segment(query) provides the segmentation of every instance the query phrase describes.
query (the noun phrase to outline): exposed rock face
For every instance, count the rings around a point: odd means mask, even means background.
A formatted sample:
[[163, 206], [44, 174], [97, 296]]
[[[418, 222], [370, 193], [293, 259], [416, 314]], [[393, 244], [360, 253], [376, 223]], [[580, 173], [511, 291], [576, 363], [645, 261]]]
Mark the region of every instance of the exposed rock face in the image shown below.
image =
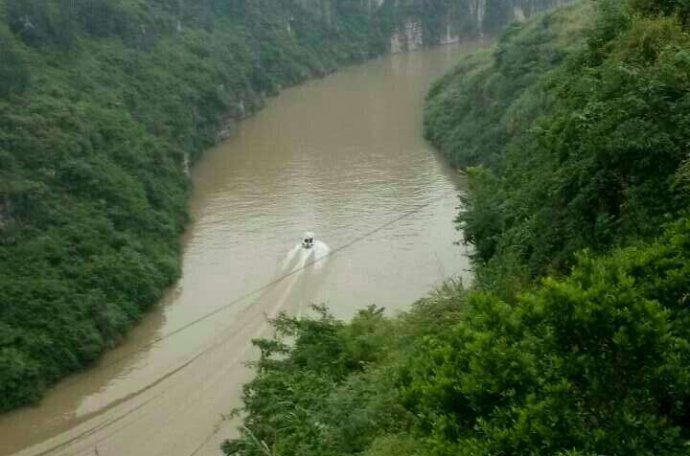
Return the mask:
[[[524, 21], [534, 14], [551, 7], [567, 3], [572, 0], [455, 0], [434, 6], [427, 0], [351, 0], [345, 5], [334, 0], [296, 0], [297, 5], [314, 15], [328, 26], [333, 26], [337, 14], [344, 8], [373, 16], [380, 13], [392, 15], [393, 28], [390, 32], [390, 52], [395, 53], [411, 51], [426, 45], [451, 43], [459, 41], [462, 36], [480, 36], [497, 31], [509, 21]], [[286, 18], [286, 27], [288, 32], [292, 32], [291, 22], [294, 18]]]
[[411, 51], [421, 48], [424, 44], [423, 33], [423, 26], [421, 21], [410, 18], [408, 19], [399, 26], [393, 34], [391, 38], [391, 53], [397, 53]]
[[462, 36], [482, 36], [488, 33], [495, 33], [510, 21], [524, 21], [533, 15], [549, 8], [566, 4], [572, 0], [457, 0], [447, 3], [441, 8], [425, 8], [421, 0], [370, 0], [375, 2], [377, 7], [392, 7], [397, 24], [392, 32], [390, 50], [394, 53], [413, 50], [425, 45], [453, 43], [459, 41]]
[[453, 11], [449, 9], [439, 24], [439, 37], [438, 44], [447, 44], [459, 42], [461, 33], [460, 32], [461, 27], [455, 19]]
[[469, 16], [477, 26], [477, 30], [483, 30], [483, 25], [485, 20], [486, 14], [486, 0], [468, 0], [468, 8]]
[[571, 0], [465, 0], [466, 13], [475, 29], [479, 35], [493, 31], [511, 21], [525, 22], [531, 16], [547, 9], [563, 5], [573, 1]]
[[522, 7], [518, 5], [515, 5], [513, 9], [513, 15], [516, 21], [523, 22], [526, 20], [526, 16], [524, 11]]

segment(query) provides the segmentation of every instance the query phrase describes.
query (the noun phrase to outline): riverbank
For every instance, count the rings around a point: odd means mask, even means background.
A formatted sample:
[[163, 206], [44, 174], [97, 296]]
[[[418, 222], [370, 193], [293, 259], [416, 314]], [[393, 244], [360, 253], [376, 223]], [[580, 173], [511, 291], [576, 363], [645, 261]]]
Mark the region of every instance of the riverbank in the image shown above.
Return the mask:
[[[287, 11], [281, 2], [266, 2], [173, 10], [160, 5], [144, 10], [133, 4], [90, 6], [89, 2], [72, 2], [70, 8], [53, 11], [50, 2], [7, 2], [2, 2], [0, 26], [3, 57], [2, 115], [0, 227], [0, 301], [3, 305], [0, 316], [0, 411], [39, 400], [43, 390], [62, 376], [92, 364], [106, 348], [116, 345], [147, 308], [161, 299], [164, 289], [179, 278], [179, 237], [187, 222], [187, 201], [190, 191], [186, 168], [206, 148], [215, 143], [218, 131], [232, 119], [239, 119], [256, 111], [263, 105], [265, 94], [386, 51], [384, 35], [372, 37], [363, 32], [375, 18], [363, 17], [359, 21], [346, 14], [334, 14], [332, 24], [305, 9]], [[293, 16], [289, 31], [284, 18]]]
[[208, 2], [203, 5], [129, 2], [72, 1], [65, 7], [58, 2], [4, 0], [0, 5], [0, 51], [3, 63], [0, 94], [0, 326], [0, 411], [38, 401], [46, 388], [64, 376], [93, 364], [105, 350], [116, 346], [149, 307], [160, 300], [166, 288], [179, 278], [180, 237], [188, 220], [186, 204], [190, 193], [187, 171], [204, 150], [229, 133], [227, 127], [259, 110], [267, 97], [290, 85], [329, 73], [342, 66], [387, 53], [392, 39], [403, 49], [498, 27], [511, 17], [513, 10], [502, 4], [499, 15], [473, 16], [479, 22], [465, 21], [464, 9], [418, 8], [415, 2], [404, 7], [387, 1], [373, 8], [371, 2], [335, 6], [329, 1]]
[[[253, 372], [242, 363], [258, 359], [250, 339], [270, 336], [272, 330], [265, 320], [281, 311], [308, 316], [311, 302], [326, 302], [340, 318], [350, 319], [363, 301], [385, 304], [390, 315], [402, 310], [448, 276], [465, 276], [468, 263], [461, 249], [447, 249], [459, 236], [452, 223], [457, 204], [458, 177], [421, 137], [423, 98], [430, 84], [462, 56], [484, 45], [477, 41], [375, 59], [283, 91], [254, 116], [240, 123], [232, 138], [208, 150], [190, 171], [194, 187], [189, 204], [191, 221], [182, 239], [182, 275], [168, 294], [141, 319], [119, 346], [107, 352], [95, 367], [67, 378], [48, 391], [40, 404], [0, 416], [0, 455], [34, 456], [44, 451], [56, 456], [97, 448], [101, 456], [187, 454], [207, 440], [197, 455], [216, 455], [222, 440], [233, 433], [236, 423], [220, 417], [241, 404], [241, 385], [250, 380]], [[311, 229], [334, 253], [315, 267], [283, 277], [287, 270], [307, 260], [295, 246], [303, 232]]]
[[245, 386], [242, 436], [224, 443], [225, 454], [248, 456], [270, 454], [395, 456], [406, 455], [494, 455], [498, 454], [611, 455], [649, 454], [675, 456], [687, 453], [690, 400], [690, 334], [687, 305], [690, 282], [690, 238], [687, 145], [690, 135], [687, 125], [690, 68], [682, 57], [690, 51], [687, 10], [664, 2], [611, 0], [568, 7], [507, 31], [493, 51], [466, 59], [429, 92], [425, 132], [455, 164], [468, 166], [469, 187], [459, 220], [468, 241], [474, 245], [473, 267], [477, 274], [472, 288], [452, 282], [416, 304], [411, 311], [391, 320], [373, 305], [345, 324], [320, 307], [317, 318], [299, 319], [284, 315], [274, 321], [277, 337], [255, 343], [261, 351], [256, 378]]

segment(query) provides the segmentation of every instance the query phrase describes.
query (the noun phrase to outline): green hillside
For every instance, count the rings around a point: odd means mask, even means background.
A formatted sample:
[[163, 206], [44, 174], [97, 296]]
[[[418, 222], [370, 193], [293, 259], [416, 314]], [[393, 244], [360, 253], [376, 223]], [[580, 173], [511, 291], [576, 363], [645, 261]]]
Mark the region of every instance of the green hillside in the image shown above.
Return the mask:
[[218, 133], [263, 106], [264, 98], [283, 87], [386, 52], [395, 18], [391, 6], [372, 16], [357, 6], [360, 2], [341, 2], [328, 18], [298, 2], [272, 0], [187, 2], [166, 0], [1, 0], [0, 5], [0, 257], [0, 411], [37, 400], [45, 387], [64, 375], [92, 363], [104, 349], [117, 343], [124, 333], [179, 275], [179, 236], [187, 220], [186, 205], [190, 185], [185, 170], [206, 147], [217, 141]]
[[464, 61], [430, 91], [426, 115], [426, 134], [454, 164], [466, 166], [471, 185], [458, 221], [475, 249], [476, 281], [469, 287], [453, 283], [417, 303], [409, 313], [387, 319], [379, 308], [364, 310], [350, 323], [337, 322], [321, 307], [319, 318], [298, 320], [283, 316], [275, 322], [279, 338], [256, 341], [262, 352], [256, 379], [245, 386], [242, 437], [225, 443], [224, 452], [230, 455], [320, 455], [413, 456], [550, 455], [573, 456], [616, 455], [687, 455], [690, 448], [690, 225], [688, 216], [690, 108], [690, 39], [685, 2], [604, 0], [578, 4], [512, 27], [491, 51]]
[[511, 18], [516, 5], [529, 14], [558, 0], [488, 0], [484, 17], [469, 16], [470, 0], [388, 0], [381, 2], [345, 0], [0, 0], [0, 411], [37, 401], [46, 387], [67, 374], [91, 365], [105, 349], [119, 343], [126, 331], [179, 275], [179, 236], [187, 222], [186, 203], [191, 187], [186, 172], [206, 148], [232, 132], [233, 124], [261, 108], [266, 97], [277, 94], [281, 88], [330, 73], [340, 67], [387, 53], [392, 34], [414, 20], [423, 26], [425, 44], [436, 44], [445, 30], [465, 36], [497, 29]]

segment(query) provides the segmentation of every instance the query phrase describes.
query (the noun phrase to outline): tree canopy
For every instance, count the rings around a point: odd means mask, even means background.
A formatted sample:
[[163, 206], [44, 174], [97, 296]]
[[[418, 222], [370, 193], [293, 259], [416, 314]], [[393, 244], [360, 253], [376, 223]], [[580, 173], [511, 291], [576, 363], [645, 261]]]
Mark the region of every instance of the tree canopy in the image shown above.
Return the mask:
[[519, 455], [686, 455], [690, 444], [690, 250], [688, 126], [688, 69], [685, 56], [690, 47], [683, 2], [602, 0], [593, 4], [583, 2], [509, 28], [493, 50], [464, 60], [430, 90], [426, 113], [426, 134], [454, 164], [466, 167], [470, 185], [458, 221], [475, 250], [473, 261], [477, 275], [473, 285], [451, 284], [415, 304], [410, 312], [395, 318], [384, 318], [381, 309], [368, 308], [347, 324], [333, 320], [323, 308], [315, 319], [278, 318], [278, 340], [256, 342], [262, 350], [255, 379], [245, 387], [244, 426], [240, 437], [224, 444], [225, 454], [246, 456], [271, 454], [396, 456]]

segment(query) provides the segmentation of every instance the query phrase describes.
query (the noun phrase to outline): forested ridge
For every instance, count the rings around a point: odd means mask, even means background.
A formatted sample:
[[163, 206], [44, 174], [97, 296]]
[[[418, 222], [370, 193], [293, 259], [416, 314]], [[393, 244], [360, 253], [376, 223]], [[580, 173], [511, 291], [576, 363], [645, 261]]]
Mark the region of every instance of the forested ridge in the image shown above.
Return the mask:
[[204, 1], [0, 0], [0, 287], [0, 411], [37, 400], [45, 387], [66, 374], [91, 364], [105, 348], [112, 346], [179, 275], [179, 236], [187, 220], [186, 203], [190, 188], [185, 169], [234, 122], [260, 109], [266, 96], [275, 94], [280, 88], [386, 52], [394, 18], [392, 8], [383, 8], [378, 15], [370, 15], [355, 2], [342, 1], [326, 18], [319, 9], [308, 9], [300, 2], [265, 0]]
[[481, 0], [488, 10], [482, 17], [467, 14], [478, 3], [473, 0], [398, 1], [326, 0], [0, 0], [0, 411], [37, 401], [46, 387], [63, 376], [92, 364], [105, 349], [114, 345], [179, 275], [179, 236], [187, 221], [186, 201], [191, 189], [186, 171], [209, 145], [230, 132], [234, 123], [261, 108], [267, 96], [275, 95], [282, 88], [388, 52], [391, 35], [412, 19], [423, 25], [425, 44], [436, 44], [444, 32], [469, 35], [497, 29], [512, 17], [516, 5], [529, 14], [558, 0]]
[[374, 306], [362, 311], [349, 324], [332, 319], [325, 307], [316, 307], [317, 317], [303, 320], [281, 315], [275, 322], [277, 339], [255, 341], [263, 354], [255, 366], [257, 377], [244, 388], [244, 425], [239, 436], [222, 447], [227, 455], [563, 455], [687, 455], [690, 450], [690, 222], [688, 215], [690, 120], [690, 10], [684, 2], [660, 0], [586, 0], [510, 27], [492, 50], [466, 59], [432, 88], [427, 101], [424, 132], [451, 162], [465, 170], [470, 184], [457, 221], [473, 246], [474, 284], [450, 283], [393, 319]]
[[[326, 74], [341, 65], [385, 52], [385, 27], [363, 19], [359, 10], [344, 8], [333, 15], [338, 24], [329, 25], [307, 10], [291, 9], [294, 5], [272, 1], [212, 1], [204, 2], [79, 0], [75, 1], [9, 0], [0, 2], [1, 79], [0, 100], [0, 411], [37, 400], [47, 384], [94, 361], [105, 348], [113, 345], [178, 276], [179, 236], [187, 219], [185, 203], [190, 189], [185, 170], [231, 121], [260, 109], [265, 95], [312, 76]], [[284, 17], [292, 17], [290, 33]]]

